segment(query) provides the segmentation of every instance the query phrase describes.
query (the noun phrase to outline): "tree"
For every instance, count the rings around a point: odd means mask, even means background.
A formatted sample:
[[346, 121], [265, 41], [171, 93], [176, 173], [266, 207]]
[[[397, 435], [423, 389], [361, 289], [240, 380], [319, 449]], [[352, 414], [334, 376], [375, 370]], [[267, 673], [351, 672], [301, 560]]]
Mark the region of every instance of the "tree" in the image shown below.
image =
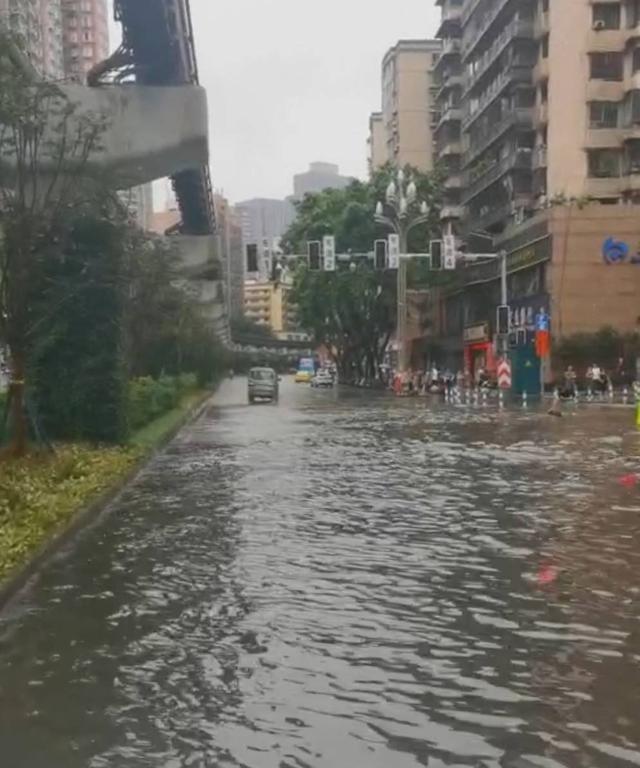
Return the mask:
[[377, 378], [392, 331], [395, 326], [396, 307], [395, 277], [388, 273], [376, 272], [362, 264], [354, 271], [341, 271], [334, 273], [312, 272], [304, 264], [295, 274], [293, 292], [298, 308], [301, 325], [311, 333], [318, 344], [324, 344], [334, 355], [343, 380], [364, 379], [371, 381]]
[[266, 325], [258, 323], [246, 316], [241, 314], [237, 314], [232, 317], [230, 322], [232, 339], [251, 345], [256, 346], [273, 341], [275, 337], [271, 329]]
[[[286, 254], [306, 254], [306, 241], [319, 240], [325, 235], [335, 235], [338, 252], [349, 252], [364, 253], [372, 251], [374, 239], [386, 237], [389, 233], [374, 221], [374, 213], [377, 201], [384, 199], [387, 186], [396, 170], [388, 164], [374, 174], [370, 182], [355, 181], [343, 190], [328, 189], [316, 194], [308, 194], [296, 204], [296, 218], [283, 237], [281, 244]], [[433, 216], [427, 225], [416, 228], [411, 234], [409, 244], [413, 252], [424, 252], [431, 234], [439, 231], [440, 179], [438, 174], [426, 174], [406, 165], [405, 173], [415, 181], [418, 191], [418, 199], [427, 201]]]
[[[25, 384], [28, 374], [27, 363], [33, 325], [35, 321], [32, 284], [35, 273], [65, 236], [65, 222], [73, 202], [81, 196], [87, 200], [97, 189], [88, 178], [88, 159], [98, 147], [106, 123], [101, 116], [81, 112], [55, 85], [33, 81], [6, 56], [0, 55], [0, 241], [0, 337], [8, 347], [10, 371], [9, 395], [12, 430], [10, 451], [15, 455], [24, 455], [27, 446], [28, 428], [25, 410]], [[0, 39], [0, 47], [5, 51], [4, 41]]]
[[[312, 333], [316, 342], [326, 345], [335, 355], [342, 377], [372, 380], [377, 377], [388, 344], [396, 324], [397, 306], [395, 273], [374, 271], [370, 264], [359, 262], [355, 270], [339, 270], [335, 273], [311, 272], [305, 265], [299, 266], [295, 274], [293, 296], [298, 306], [301, 325]], [[306, 253], [306, 241], [319, 239], [328, 234], [336, 235], [337, 252], [361, 254], [372, 251], [375, 238], [385, 238], [388, 233], [373, 221], [377, 201], [383, 199], [395, 169], [389, 165], [377, 172], [369, 183], [354, 182], [344, 190], [326, 190], [318, 194], [308, 195], [297, 204], [297, 217], [283, 238], [285, 252], [301, 254]], [[429, 240], [439, 229], [439, 180], [437, 175], [424, 174], [408, 166], [405, 172], [414, 179], [418, 188], [418, 199], [427, 201], [432, 213], [430, 221], [412, 231], [408, 245], [413, 252], [425, 252]], [[410, 275], [423, 285], [432, 279], [425, 270], [411, 269]]]

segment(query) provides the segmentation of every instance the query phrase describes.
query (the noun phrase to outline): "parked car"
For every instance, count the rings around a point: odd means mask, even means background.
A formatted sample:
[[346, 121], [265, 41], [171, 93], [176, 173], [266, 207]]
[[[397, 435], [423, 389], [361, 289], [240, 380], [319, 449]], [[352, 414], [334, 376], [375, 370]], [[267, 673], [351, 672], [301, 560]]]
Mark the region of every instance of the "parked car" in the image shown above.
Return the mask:
[[274, 369], [265, 367], [256, 367], [249, 370], [248, 383], [248, 400], [251, 405], [257, 400], [269, 400], [273, 402], [277, 402], [279, 397], [279, 377]]
[[311, 381], [311, 386], [318, 388], [329, 388], [334, 386], [334, 378], [330, 371], [326, 369], [320, 369]]

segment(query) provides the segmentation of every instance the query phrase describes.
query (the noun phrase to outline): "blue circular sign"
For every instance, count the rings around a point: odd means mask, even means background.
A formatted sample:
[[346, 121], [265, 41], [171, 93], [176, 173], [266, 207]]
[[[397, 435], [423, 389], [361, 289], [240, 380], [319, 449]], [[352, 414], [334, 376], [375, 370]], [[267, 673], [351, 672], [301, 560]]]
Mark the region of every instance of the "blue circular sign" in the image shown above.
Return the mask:
[[629, 246], [623, 241], [617, 240], [613, 237], [609, 237], [604, 242], [602, 248], [602, 255], [606, 264], [615, 264], [620, 263], [626, 260], [629, 254]]

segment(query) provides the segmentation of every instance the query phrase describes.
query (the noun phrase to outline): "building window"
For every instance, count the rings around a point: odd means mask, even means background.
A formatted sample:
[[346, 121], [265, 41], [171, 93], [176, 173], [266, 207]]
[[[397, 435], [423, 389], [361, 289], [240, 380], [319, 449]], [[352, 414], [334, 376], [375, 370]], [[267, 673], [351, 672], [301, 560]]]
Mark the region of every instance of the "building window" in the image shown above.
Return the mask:
[[589, 176], [595, 178], [615, 178], [620, 176], [621, 172], [621, 154], [619, 150], [613, 149], [600, 149], [588, 151], [588, 156]]
[[619, 106], [617, 102], [590, 102], [590, 127], [594, 129], [617, 128], [618, 122]]
[[621, 21], [621, 9], [619, 3], [595, 3], [592, 8], [592, 20], [594, 29], [620, 29]]
[[640, 48], [634, 48], [632, 55], [632, 69], [634, 73], [640, 70]]
[[634, 141], [628, 145], [627, 152], [627, 166], [629, 174], [636, 174], [640, 173], [640, 142]]
[[623, 54], [618, 52], [607, 52], [605, 53], [594, 53], [590, 54], [590, 75], [591, 79], [600, 79], [610, 81], [621, 81], [623, 78]]
[[627, 17], [627, 26], [630, 28], [640, 25], [640, 0], [629, 0], [626, 13]]

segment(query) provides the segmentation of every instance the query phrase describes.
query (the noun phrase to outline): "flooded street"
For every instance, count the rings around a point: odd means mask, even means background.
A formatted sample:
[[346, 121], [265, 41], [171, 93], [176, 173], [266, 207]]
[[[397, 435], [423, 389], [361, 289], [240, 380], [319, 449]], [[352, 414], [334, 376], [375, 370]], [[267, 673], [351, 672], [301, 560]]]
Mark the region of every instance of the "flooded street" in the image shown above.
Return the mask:
[[640, 437], [629, 410], [590, 407], [556, 420], [532, 409], [499, 414], [492, 407], [461, 408], [352, 392], [321, 392], [283, 381], [280, 405], [248, 406], [243, 381], [226, 382], [211, 408], [150, 464], [105, 517], [45, 569], [39, 581], [5, 612], [0, 623], [0, 765], [7, 768], [395, 768], [462, 766], [477, 768], [558, 768], [640, 766], [640, 487], [622, 487], [618, 477], [640, 468]]

